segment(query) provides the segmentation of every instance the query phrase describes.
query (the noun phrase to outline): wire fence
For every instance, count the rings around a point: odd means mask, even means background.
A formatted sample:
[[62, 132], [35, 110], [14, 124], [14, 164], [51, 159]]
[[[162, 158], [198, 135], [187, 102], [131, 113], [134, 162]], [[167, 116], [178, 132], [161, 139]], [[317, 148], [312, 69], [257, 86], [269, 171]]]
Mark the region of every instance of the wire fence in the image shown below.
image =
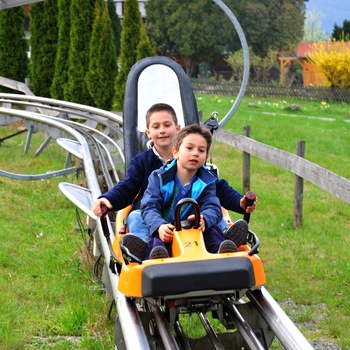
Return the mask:
[[[245, 95], [249, 96], [294, 98], [311, 100], [332, 101], [336, 101], [350, 103], [350, 89], [319, 87], [310, 87], [298, 86], [286, 87], [269, 84], [250, 83], [247, 87]], [[204, 79], [191, 79], [191, 83], [193, 90], [197, 93], [230, 95], [228, 94], [237, 95], [241, 84], [227, 81], [219, 81]]]

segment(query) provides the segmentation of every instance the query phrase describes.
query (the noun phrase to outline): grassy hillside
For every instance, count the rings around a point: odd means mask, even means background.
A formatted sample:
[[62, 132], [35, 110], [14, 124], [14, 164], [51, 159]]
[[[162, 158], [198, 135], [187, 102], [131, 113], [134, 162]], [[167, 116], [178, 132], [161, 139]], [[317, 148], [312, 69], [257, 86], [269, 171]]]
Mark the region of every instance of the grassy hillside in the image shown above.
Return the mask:
[[[37, 181], [21, 181], [0, 177], [0, 193], [2, 201], [0, 208], [0, 264], [2, 272], [0, 276], [0, 349], [113, 349], [113, 321], [107, 318], [110, 301], [100, 289], [101, 285], [93, 277], [91, 252], [87, 233], [77, 227], [76, 209], [58, 190], [59, 181], [77, 181], [70, 175], [66, 178]], [[259, 236], [261, 242], [260, 255], [264, 263], [268, 290], [298, 325], [307, 338], [319, 345], [331, 343], [342, 349], [350, 349], [348, 331], [350, 308], [350, 294], [349, 287], [350, 265], [348, 261], [350, 206], [306, 181], [304, 188], [303, 227], [297, 230], [293, 226], [294, 175], [252, 156], [251, 189], [257, 193], [259, 200], [258, 208], [251, 218], [250, 228]], [[315, 101], [283, 101], [250, 97], [245, 98], [235, 115], [224, 128], [241, 134], [244, 125], [251, 125], [251, 138], [295, 154], [296, 140], [306, 140], [306, 158], [346, 178], [350, 178], [349, 118], [350, 105]], [[35, 152], [44, 139], [44, 134], [35, 134], [28, 154], [23, 155], [26, 133], [7, 140], [0, 144], [0, 169], [18, 173], [39, 173], [62, 168], [65, 160], [65, 152], [52, 142], [39, 157], [35, 157]], [[242, 153], [216, 142], [213, 160], [220, 168], [220, 175], [238, 190], [242, 192]], [[222, 118], [231, 106], [234, 96], [197, 95], [198, 108], [203, 111], [203, 119], [207, 118], [216, 110]], [[0, 138], [17, 131], [17, 126], [8, 127], [0, 126]], [[83, 225], [85, 218], [82, 213], [78, 212]], [[233, 221], [239, 217], [232, 213]]]

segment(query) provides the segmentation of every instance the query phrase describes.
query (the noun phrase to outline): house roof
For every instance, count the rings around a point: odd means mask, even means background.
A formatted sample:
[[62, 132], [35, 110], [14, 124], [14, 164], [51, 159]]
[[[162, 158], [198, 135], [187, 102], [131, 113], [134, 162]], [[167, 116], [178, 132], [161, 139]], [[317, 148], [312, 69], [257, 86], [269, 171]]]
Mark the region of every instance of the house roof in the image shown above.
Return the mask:
[[42, 0], [0, 0], [0, 10], [4, 9], [9, 8], [20, 6], [37, 2], [44, 1]]
[[297, 49], [296, 56], [300, 58], [304, 58], [309, 56], [308, 53], [312, 51], [317, 44], [317, 46], [321, 45], [328, 46], [339, 45], [339, 44], [343, 45], [348, 48], [350, 48], [350, 42], [302, 42], [297, 44]]

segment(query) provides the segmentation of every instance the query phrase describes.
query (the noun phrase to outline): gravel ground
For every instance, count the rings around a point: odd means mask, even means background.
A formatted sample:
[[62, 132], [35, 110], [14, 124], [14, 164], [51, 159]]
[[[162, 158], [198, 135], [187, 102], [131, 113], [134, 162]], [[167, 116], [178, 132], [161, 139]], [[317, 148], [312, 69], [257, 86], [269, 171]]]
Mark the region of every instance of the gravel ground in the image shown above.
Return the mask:
[[[318, 328], [317, 321], [323, 320], [326, 316], [328, 312], [327, 305], [323, 304], [313, 305], [315, 309], [316, 320], [311, 322], [295, 323], [298, 328], [306, 329], [310, 332], [314, 332], [316, 333], [321, 331]], [[289, 316], [293, 318], [293, 315], [304, 313], [308, 306], [304, 305], [300, 305], [296, 304], [292, 299], [288, 299], [284, 301], [278, 303], [281, 307]], [[315, 350], [343, 350], [336, 344], [328, 341], [322, 340], [315, 340], [309, 342]]]

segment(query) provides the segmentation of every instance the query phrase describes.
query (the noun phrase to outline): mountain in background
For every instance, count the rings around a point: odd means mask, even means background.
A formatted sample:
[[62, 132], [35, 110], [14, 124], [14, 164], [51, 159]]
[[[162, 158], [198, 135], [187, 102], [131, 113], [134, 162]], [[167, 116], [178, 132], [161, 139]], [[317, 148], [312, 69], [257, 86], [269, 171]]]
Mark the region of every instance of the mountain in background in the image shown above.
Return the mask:
[[350, 0], [309, 0], [306, 2], [307, 10], [311, 11], [316, 10], [322, 15], [322, 27], [324, 31], [328, 34], [332, 34], [335, 23], [339, 26], [342, 26], [344, 20], [350, 20]]

